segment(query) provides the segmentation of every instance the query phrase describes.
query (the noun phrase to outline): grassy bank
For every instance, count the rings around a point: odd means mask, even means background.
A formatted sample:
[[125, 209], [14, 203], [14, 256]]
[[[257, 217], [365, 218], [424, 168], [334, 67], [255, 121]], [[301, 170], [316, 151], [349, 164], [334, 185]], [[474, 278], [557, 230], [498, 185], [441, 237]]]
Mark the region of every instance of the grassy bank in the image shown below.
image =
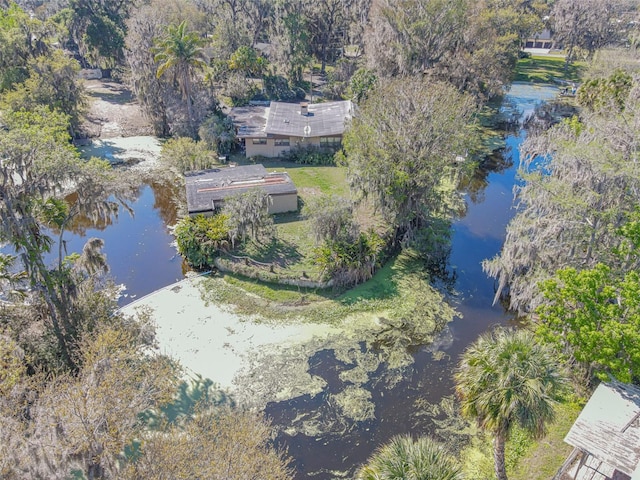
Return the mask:
[[529, 441], [520, 458], [515, 462], [509, 476], [510, 480], [547, 480], [553, 477], [571, 452], [573, 447], [566, 444], [563, 440], [579, 414], [583, 406], [583, 402], [568, 401], [559, 405], [556, 411], [556, 421], [550, 425], [546, 436], [539, 440]]
[[[275, 238], [269, 243], [261, 244], [249, 241], [237, 247], [233, 253], [237, 256], [247, 256], [258, 262], [276, 265], [276, 273], [282, 276], [294, 278], [308, 278], [315, 281], [321, 281], [322, 272], [316, 263], [314, 257], [315, 242], [310, 232], [309, 221], [301, 215], [301, 209], [312, 197], [320, 195], [334, 195], [349, 198], [349, 191], [346, 179], [346, 171], [345, 167], [330, 166], [302, 165], [278, 160], [264, 159], [263, 164], [268, 171], [287, 172], [298, 190], [298, 200], [300, 209], [295, 212], [274, 215], [276, 233]], [[239, 163], [248, 163], [246, 159]]]
[[587, 65], [583, 62], [574, 62], [567, 66], [565, 64], [565, 58], [560, 56], [546, 56], [532, 55], [531, 57], [518, 59], [515, 75], [513, 80], [519, 82], [542, 83], [554, 83], [558, 81], [575, 82], [579, 82], [581, 77], [582, 72]]
[[[508, 476], [510, 480], [548, 480], [554, 476], [573, 449], [563, 440], [582, 409], [584, 402], [573, 399], [568, 399], [556, 406], [556, 420], [548, 426], [547, 433], [542, 439], [534, 440], [519, 428], [515, 428], [506, 446], [506, 459]], [[476, 480], [494, 480], [492, 443], [491, 438], [479, 436], [472, 440], [471, 445], [463, 450], [462, 457], [465, 472], [468, 478], [472, 478]]]

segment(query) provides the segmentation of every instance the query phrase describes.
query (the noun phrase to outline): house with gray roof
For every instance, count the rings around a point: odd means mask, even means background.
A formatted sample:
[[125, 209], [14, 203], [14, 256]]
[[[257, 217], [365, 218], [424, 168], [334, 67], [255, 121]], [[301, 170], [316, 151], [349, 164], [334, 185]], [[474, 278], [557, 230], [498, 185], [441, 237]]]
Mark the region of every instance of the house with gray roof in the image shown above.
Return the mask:
[[287, 172], [268, 172], [262, 164], [242, 166], [232, 166], [188, 173], [185, 176], [188, 213], [192, 215], [200, 214], [211, 215], [216, 210], [222, 207], [225, 199], [231, 195], [243, 193], [255, 188], [261, 188], [269, 194], [271, 201], [268, 210], [270, 214], [296, 211], [298, 207], [297, 196], [297, 190]]
[[247, 157], [259, 156], [270, 157], [277, 157], [295, 147], [313, 146], [318, 148], [335, 149], [339, 147], [348, 122], [352, 118], [353, 106], [351, 101], [337, 101], [312, 104], [306, 102], [298, 103], [272, 102], [266, 106], [252, 106], [231, 108], [230, 115], [236, 128], [236, 136], [244, 142]]

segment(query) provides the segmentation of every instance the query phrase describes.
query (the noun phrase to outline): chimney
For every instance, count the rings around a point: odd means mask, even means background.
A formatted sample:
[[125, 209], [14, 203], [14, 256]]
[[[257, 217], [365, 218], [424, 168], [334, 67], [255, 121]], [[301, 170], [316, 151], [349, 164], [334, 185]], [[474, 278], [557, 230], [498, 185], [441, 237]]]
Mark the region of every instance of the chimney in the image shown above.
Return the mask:
[[300, 114], [304, 116], [307, 116], [308, 114], [308, 102], [301, 102], [300, 105]]

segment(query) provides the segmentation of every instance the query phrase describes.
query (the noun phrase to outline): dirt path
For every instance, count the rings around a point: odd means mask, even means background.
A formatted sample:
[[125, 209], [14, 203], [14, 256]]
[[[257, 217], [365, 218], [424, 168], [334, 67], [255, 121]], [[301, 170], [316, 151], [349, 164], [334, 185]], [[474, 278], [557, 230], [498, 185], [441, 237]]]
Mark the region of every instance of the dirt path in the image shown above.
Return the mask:
[[108, 79], [89, 80], [84, 83], [89, 99], [89, 107], [82, 126], [86, 136], [90, 138], [103, 138], [141, 136], [154, 134], [150, 125], [144, 117], [138, 103], [130, 90], [124, 85]]

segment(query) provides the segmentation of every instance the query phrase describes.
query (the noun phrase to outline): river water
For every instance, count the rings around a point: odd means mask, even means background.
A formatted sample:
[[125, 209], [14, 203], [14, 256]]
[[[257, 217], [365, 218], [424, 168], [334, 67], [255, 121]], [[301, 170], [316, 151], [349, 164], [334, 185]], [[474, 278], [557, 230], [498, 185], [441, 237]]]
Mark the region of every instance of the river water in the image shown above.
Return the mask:
[[[460, 316], [453, 321], [438, 343], [441, 354], [434, 358], [433, 348], [427, 346], [414, 351], [414, 363], [403, 371], [401, 377], [391, 383], [372, 378], [366, 386], [375, 405], [375, 419], [346, 425], [342, 429], [318, 435], [306, 435], [298, 431], [293, 433], [285, 428], [296, 419], [311, 412], [322, 412], [330, 393], [341, 386], [338, 374], [341, 366], [330, 350], [320, 351], [310, 361], [310, 371], [324, 379], [328, 386], [323, 395], [304, 395], [285, 402], [272, 403], [267, 406], [267, 414], [281, 430], [277, 440], [294, 460], [298, 479], [310, 478], [324, 480], [336, 478], [350, 478], [356, 466], [363, 463], [375, 448], [399, 433], [409, 433], [415, 436], [430, 433], [434, 428], [433, 418], [423, 412], [425, 403], [436, 404], [445, 396], [452, 394], [452, 372], [464, 348], [480, 334], [493, 326], [510, 324], [514, 318], [499, 304], [493, 307], [494, 283], [482, 272], [481, 261], [498, 254], [504, 239], [506, 225], [514, 213], [512, 192], [519, 160], [518, 149], [525, 133], [521, 130], [506, 137], [506, 147], [502, 153], [489, 160], [479, 171], [472, 188], [466, 195], [468, 208], [464, 216], [455, 222], [448, 272], [455, 275], [454, 302]], [[79, 251], [88, 237], [96, 236], [105, 239], [105, 252], [115, 281], [126, 286], [119, 303], [123, 305], [185, 277], [183, 263], [176, 252], [168, 225], [173, 225], [177, 217], [168, 192], [156, 184], [141, 186], [139, 198], [131, 205], [135, 216], [122, 213], [117, 221], [99, 228], [86, 227], [66, 235], [68, 251]], [[506, 108], [514, 109], [525, 117], [531, 114], [536, 104], [554, 97], [558, 93], [554, 87], [514, 84], [505, 101]]]

